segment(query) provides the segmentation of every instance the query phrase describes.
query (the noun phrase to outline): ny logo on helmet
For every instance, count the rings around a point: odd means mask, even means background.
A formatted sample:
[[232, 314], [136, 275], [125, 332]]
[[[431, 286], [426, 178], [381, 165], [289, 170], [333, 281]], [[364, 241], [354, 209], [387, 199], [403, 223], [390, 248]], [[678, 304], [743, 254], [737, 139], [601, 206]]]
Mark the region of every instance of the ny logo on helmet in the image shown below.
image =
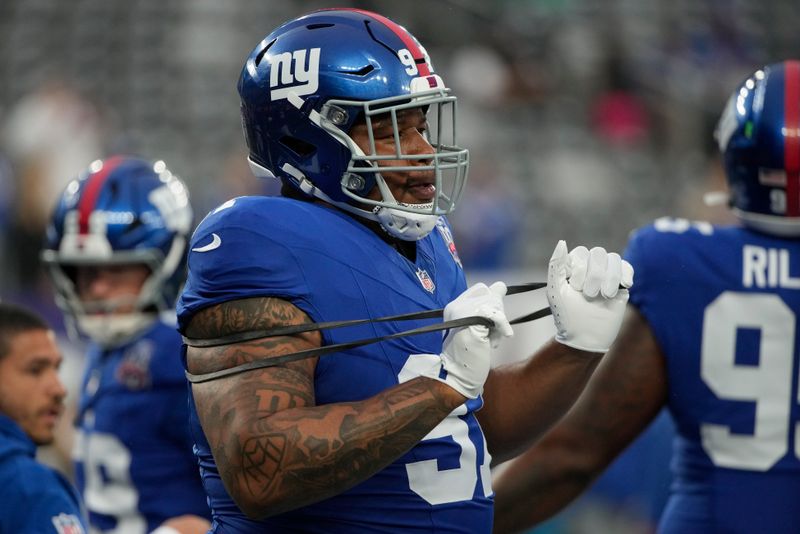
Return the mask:
[[[283, 99], [293, 92], [300, 96], [314, 93], [318, 89], [320, 48], [313, 48], [309, 50], [304, 49], [278, 54], [271, 58], [270, 84], [272, 101]], [[306, 55], [308, 51], [308, 63], [306, 66]]]

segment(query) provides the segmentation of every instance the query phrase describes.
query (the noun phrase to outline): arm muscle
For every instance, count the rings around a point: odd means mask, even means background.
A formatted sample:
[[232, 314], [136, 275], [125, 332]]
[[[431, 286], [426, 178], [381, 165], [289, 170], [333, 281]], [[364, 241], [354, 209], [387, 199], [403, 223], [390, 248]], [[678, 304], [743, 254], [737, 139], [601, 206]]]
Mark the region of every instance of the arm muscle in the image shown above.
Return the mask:
[[[362, 481], [386, 466], [412, 447], [465, 399], [448, 386], [429, 378], [415, 378], [363, 401], [316, 406], [314, 394], [315, 357], [304, 360], [248, 372], [192, 386], [199, 418], [226, 488], [243, 511], [252, 517], [265, 517], [300, 507], [337, 494]], [[247, 330], [310, 322], [309, 317], [289, 302], [274, 298], [258, 298], [224, 303], [198, 312], [187, 329], [187, 335], [194, 337], [214, 337]], [[270, 338], [214, 348], [189, 348], [187, 359], [190, 373], [201, 373], [320, 346], [321, 338], [317, 332]]]

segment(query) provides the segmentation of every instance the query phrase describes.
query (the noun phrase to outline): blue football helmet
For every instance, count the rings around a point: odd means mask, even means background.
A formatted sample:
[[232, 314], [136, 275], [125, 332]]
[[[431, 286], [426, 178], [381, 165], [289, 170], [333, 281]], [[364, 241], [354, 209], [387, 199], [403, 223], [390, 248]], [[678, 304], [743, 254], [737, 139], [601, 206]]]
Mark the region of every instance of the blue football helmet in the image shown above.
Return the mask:
[[760, 231], [781, 236], [800, 237], [800, 61], [791, 60], [765, 66], [748, 77], [732, 94], [718, 124], [716, 134], [723, 157], [730, 194], [730, 204], [735, 214], [747, 225]]
[[[455, 135], [456, 99], [435, 72], [426, 51], [407, 30], [381, 15], [357, 9], [323, 9], [287, 22], [268, 35], [252, 52], [245, 63], [238, 83], [244, 132], [249, 150], [249, 162], [254, 174], [263, 177], [276, 176], [308, 196], [318, 198], [364, 218], [377, 221], [393, 236], [406, 240], [420, 239], [432, 230], [439, 216], [449, 213], [455, 208], [466, 182], [468, 166], [468, 151], [457, 146]], [[435, 176], [436, 195], [432, 203], [407, 205], [396, 201], [377, 169], [385, 160], [408, 160], [412, 165], [391, 168], [395, 171], [431, 171]], [[426, 109], [429, 126], [427, 140], [435, 150], [434, 154], [401, 154], [396, 113], [409, 107]], [[390, 156], [376, 153], [371, 121], [378, 115], [391, 117], [394, 128], [396, 152]], [[359, 120], [367, 126], [371, 146], [362, 150], [347, 133]], [[380, 192], [381, 201], [365, 198], [376, 186]]]
[[[125, 156], [115, 156], [102, 161], [96, 161], [76, 179], [70, 182], [61, 196], [47, 229], [46, 244], [41, 256], [55, 285], [57, 303], [73, 326], [104, 347], [113, 347], [126, 342], [144, 330], [163, 313], [171, 312], [185, 275], [188, 236], [191, 229], [193, 217], [187, 190], [183, 182], [170, 172], [162, 161], [152, 162]], [[75, 282], [75, 268], [79, 266], [107, 266], [117, 264], [143, 264], [151, 270], [134, 302], [82, 302], [78, 295]], [[121, 304], [133, 304], [134, 311], [130, 313], [113, 313]]]

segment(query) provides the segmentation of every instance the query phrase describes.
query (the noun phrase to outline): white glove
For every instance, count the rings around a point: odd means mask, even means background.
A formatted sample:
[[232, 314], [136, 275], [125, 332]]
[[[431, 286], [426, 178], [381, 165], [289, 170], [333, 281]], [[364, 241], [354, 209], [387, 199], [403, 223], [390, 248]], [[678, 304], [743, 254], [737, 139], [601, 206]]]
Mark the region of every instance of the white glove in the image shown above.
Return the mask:
[[444, 338], [442, 354], [438, 355], [440, 363], [421, 374], [443, 382], [468, 398], [477, 398], [481, 393], [491, 366], [490, 356], [491, 350], [497, 348], [502, 337], [513, 336], [513, 331], [505, 314], [502, 299], [508, 289], [503, 282], [495, 282], [489, 287], [482, 283], [474, 284], [444, 308], [444, 320], [448, 321], [473, 316], [480, 316], [490, 320], [495, 324], [490, 328], [480, 325], [451, 329]]
[[600, 246], [590, 250], [580, 245], [567, 254], [566, 241], [560, 240], [557, 245], [549, 262], [547, 296], [557, 330], [555, 339], [559, 342], [577, 349], [592, 352], [606, 352], [619, 332], [629, 295], [628, 290], [633, 284], [633, 267], [616, 253], [608, 253]]

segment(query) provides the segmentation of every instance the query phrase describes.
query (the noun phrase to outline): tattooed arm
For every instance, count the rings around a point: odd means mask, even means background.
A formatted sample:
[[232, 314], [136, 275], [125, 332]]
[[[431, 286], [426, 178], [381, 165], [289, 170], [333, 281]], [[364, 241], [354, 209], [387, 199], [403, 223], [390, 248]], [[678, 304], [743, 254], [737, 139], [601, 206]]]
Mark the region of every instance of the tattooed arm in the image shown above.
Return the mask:
[[[442, 382], [424, 377], [415, 378], [363, 401], [316, 406], [314, 395], [314, 371], [318, 360], [311, 358], [291, 363], [244, 373], [209, 382], [191, 385], [199, 418], [226, 489], [242, 511], [252, 518], [262, 518], [295, 509], [338, 494], [373, 475], [410, 449], [454, 409], [466, 400], [463, 396]], [[254, 298], [227, 302], [201, 310], [192, 319], [187, 329], [189, 337], [217, 337], [238, 332], [311, 322], [307, 315], [287, 301], [274, 298]], [[189, 348], [186, 356], [190, 373], [203, 373], [252, 361], [319, 347], [322, 339], [317, 331], [290, 336], [277, 337], [212, 348]]]

